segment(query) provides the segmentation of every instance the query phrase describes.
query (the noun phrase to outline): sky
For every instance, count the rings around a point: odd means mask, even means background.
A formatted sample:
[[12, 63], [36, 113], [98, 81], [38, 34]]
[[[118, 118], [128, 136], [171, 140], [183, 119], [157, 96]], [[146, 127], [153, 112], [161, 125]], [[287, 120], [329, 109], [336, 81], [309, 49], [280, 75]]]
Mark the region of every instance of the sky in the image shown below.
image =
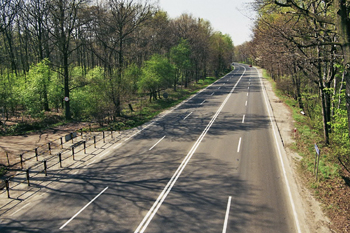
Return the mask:
[[255, 14], [253, 10], [246, 9], [248, 4], [254, 1], [252, 0], [159, 0], [159, 5], [161, 9], [167, 12], [170, 18], [176, 18], [184, 13], [191, 14], [197, 18], [202, 18], [209, 21], [215, 31], [219, 31], [225, 34], [229, 34], [231, 37], [235, 46], [251, 40], [251, 30], [253, 26], [253, 18]]

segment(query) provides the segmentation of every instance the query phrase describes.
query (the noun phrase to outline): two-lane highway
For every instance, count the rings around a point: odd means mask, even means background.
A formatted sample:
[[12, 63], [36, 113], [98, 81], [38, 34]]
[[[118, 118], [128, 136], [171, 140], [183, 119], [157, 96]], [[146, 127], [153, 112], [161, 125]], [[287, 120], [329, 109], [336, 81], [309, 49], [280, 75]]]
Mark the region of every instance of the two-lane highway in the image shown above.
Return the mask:
[[95, 160], [83, 167], [60, 173], [51, 178], [56, 179], [55, 188], [47, 189], [44, 196], [37, 195], [23, 202], [20, 211], [13, 211], [1, 217], [0, 232], [153, 232], [298, 232], [298, 224], [292, 210], [281, 166], [278, 157], [271, 124], [257, 70], [244, 65], [236, 65], [236, 69], [196, 95], [123, 144], [118, 144], [116, 149], [107, 154], [97, 155]]

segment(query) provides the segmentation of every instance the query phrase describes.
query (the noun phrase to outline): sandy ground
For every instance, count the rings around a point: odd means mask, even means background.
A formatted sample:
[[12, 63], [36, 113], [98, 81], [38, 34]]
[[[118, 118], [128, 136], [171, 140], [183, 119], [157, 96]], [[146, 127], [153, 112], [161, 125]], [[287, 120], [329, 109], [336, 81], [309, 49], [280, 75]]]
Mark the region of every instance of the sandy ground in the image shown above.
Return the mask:
[[72, 123], [67, 125], [49, 129], [40, 133], [20, 136], [12, 136], [0, 137], [0, 164], [7, 164], [7, 160], [6, 156], [5, 151], [8, 153], [10, 164], [14, 164], [14, 163], [19, 161], [19, 155], [26, 152], [30, 151], [34, 151], [35, 148], [42, 146], [46, 146], [50, 142], [54, 142], [59, 143], [59, 139], [70, 133], [80, 129], [83, 127], [87, 127], [89, 123]]
[[[272, 86], [268, 81], [264, 80], [263, 82], [269, 98], [273, 111], [287, 155], [289, 163], [288, 166], [290, 166], [294, 172], [293, 177], [296, 182], [297, 190], [293, 190], [294, 192], [298, 192], [301, 198], [299, 206], [302, 206], [305, 210], [304, 222], [308, 225], [309, 232], [316, 232], [320, 233], [327, 232], [331, 232], [329, 220], [325, 217], [319, 204], [313, 197], [308, 189], [303, 186], [296, 170], [298, 162], [301, 159], [300, 156], [290, 150], [287, 146], [294, 143], [294, 124], [289, 107], [282, 103], [272, 90]], [[0, 164], [7, 164], [6, 157], [4, 151], [9, 152], [10, 161], [18, 161], [19, 154], [23, 153], [29, 150], [33, 150], [37, 147], [46, 144], [51, 141], [56, 141], [61, 137], [88, 125], [87, 123], [81, 123], [79, 124], [72, 124], [51, 129], [41, 133], [22, 136], [16, 136], [0, 137]]]

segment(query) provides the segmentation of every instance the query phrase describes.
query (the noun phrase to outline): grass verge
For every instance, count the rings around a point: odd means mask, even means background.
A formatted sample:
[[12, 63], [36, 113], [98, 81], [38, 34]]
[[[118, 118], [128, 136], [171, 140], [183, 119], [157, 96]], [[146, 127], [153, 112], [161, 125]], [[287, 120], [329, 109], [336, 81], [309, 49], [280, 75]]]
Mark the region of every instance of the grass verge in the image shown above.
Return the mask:
[[[196, 83], [190, 83], [187, 88], [179, 87], [176, 92], [172, 89], [162, 90], [162, 95], [165, 91], [169, 96], [166, 98], [162, 97], [150, 103], [148, 95], [138, 96], [131, 100], [123, 106], [122, 116], [117, 118], [112, 122], [100, 125], [92, 122], [92, 126], [89, 126], [83, 129], [83, 131], [91, 130], [90, 127], [97, 131], [101, 131], [113, 129], [114, 130], [125, 130], [139, 126], [149, 121], [163, 111], [172, 107], [175, 106], [207, 86], [216, 81], [216, 78], [212, 77], [208, 77], [200, 80]], [[7, 136], [24, 135], [43, 131], [70, 123], [75, 122], [74, 120], [70, 122], [64, 120], [62, 116], [56, 115], [51, 115], [49, 111], [48, 113], [43, 119], [39, 119], [28, 121], [21, 121], [16, 124], [6, 127], [6, 130], [0, 131], [0, 136]], [[129, 110], [128, 104], [132, 105], [134, 111]]]
[[[292, 115], [295, 122], [294, 126], [297, 130], [295, 143], [289, 147], [302, 157], [297, 170], [302, 181], [313, 193], [316, 199], [320, 201], [324, 211], [330, 220], [332, 229], [336, 232], [350, 232], [350, 181], [349, 174], [345, 175], [347, 173], [343, 167], [338, 162], [335, 149], [331, 146], [326, 145], [323, 141], [323, 136], [320, 122], [322, 119], [316, 119], [313, 121], [308, 117], [301, 114], [297, 101], [290, 97], [285, 95], [277, 89], [275, 81], [267, 75], [265, 69], [262, 76], [271, 83], [275, 93], [283, 102], [289, 106], [292, 111]], [[314, 170], [315, 164], [315, 142], [321, 150], [319, 167], [318, 180], [316, 181]]]

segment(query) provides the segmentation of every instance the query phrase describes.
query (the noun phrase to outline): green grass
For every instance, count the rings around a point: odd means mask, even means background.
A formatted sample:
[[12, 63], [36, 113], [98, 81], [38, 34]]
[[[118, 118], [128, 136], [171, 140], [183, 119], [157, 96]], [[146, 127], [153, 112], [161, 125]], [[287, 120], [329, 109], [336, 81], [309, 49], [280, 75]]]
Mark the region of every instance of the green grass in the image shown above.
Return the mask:
[[139, 100], [135, 100], [133, 103], [134, 112], [132, 113], [126, 108], [125, 108], [123, 116], [117, 119], [117, 122], [110, 123], [110, 125], [105, 127], [101, 127], [94, 129], [99, 131], [106, 130], [110, 130], [110, 128], [117, 130], [126, 130], [132, 128], [137, 127], [149, 121], [165, 110], [177, 105], [202, 89], [206, 87], [216, 81], [217, 79], [213, 77], [208, 77], [203, 80], [199, 80], [198, 83], [192, 83], [188, 85], [188, 88], [178, 88], [176, 92], [171, 88], [165, 90], [168, 94], [168, 99], [162, 98], [155, 101], [149, 102], [149, 96], [144, 96], [142, 100], [142, 108]]
[[[122, 111], [122, 116], [116, 119], [116, 122], [113, 122], [106, 126], [95, 128], [93, 129], [97, 131], [104, 131], [112, 129], [115, 130], [124, 130], [139, 126], [149, 121], [165, 110], [175, 106], [199, 91], [216, 81], [216, 77], [207, 77], [207, 78], [199, 80], [198, 83], [190, 83], [187, 88], [180, 88], [175, 92], [170, 88], [166, 90], [168, 97], [167, 99], [162, 98], [155, 101], [149, 102], [148, 96], [144, 96], [141, 104], [138, 96], [133, 102], [134, 112], [130, 112], [129, 108], [126, 105]], [[16, 135], [23, 135], [44, 130], [55, 127], [61, 126], [69, 123], [59, 116], [52, 116], [48, 115], [43, 119], [38, 119], [32, 123], [26, 122], [21, 122], [8, 128], [6, 132], [0, 132], [3, 136]], [[85, 127], [82, 131], [89, 131], [90, 127]]]
[[328, 147], [324, 145], [322, 135], [322, 130], [320, 130], [320, 124], [319, 119], [313, 120], [318, 122], [312, 122], [309, 117], [305, 116], [300, 113], [301, 109], [299, 109], [297, 101], [290, 97], [285, 95], [279, 90], [276, 87], [276, 82], [272, 78], [268, 76], [265, 70], [263, 72], [263, 77], [269, 81], [272, 85], [273, 90], [278, 97], [285, 103], [289, 106], [292, 111], [292, 116], [295, 122], [294, 126], [297, 130], [297, 136], [296, 143], [291, 145], [290, 148], [298, 153], [303, 158], [301, 162], [302, 167], [309, 172], [310, 177], [314, 174], [315, 150], [314, 145], [316, 142], [321, 151], [321, 154], [319, 166], [319, 180], [325, 180], [333, 178], [339, 175], [339, 166], [335, 163], [334, 159], [331, 155], [331, 151]]

